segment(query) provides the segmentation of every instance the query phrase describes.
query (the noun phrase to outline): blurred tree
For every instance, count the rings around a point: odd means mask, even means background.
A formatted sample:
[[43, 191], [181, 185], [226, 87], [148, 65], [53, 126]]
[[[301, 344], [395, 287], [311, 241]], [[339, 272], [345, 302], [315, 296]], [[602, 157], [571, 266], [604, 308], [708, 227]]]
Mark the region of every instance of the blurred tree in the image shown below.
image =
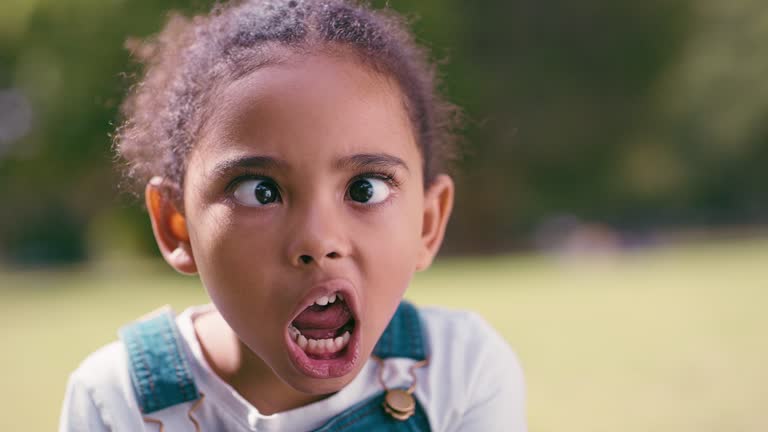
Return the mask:
[[[614, 0], [546, 1], [373, 0], [376, 5], [388, 4], [414, 19], [416, 34], [443, 60], [446, 93], [467, 111], [466, 152], [457, 181], [459, 196], [446, 249], [454, 253], [503, 250], [528, 245], [530, 233], [540, 221], [553, 215], [568, 214], [630, 228], [686, 223], [765, 222], [768, 211], [766, 184], [768, 96], [762, 82], [768, 63], [759, 50], [768, 32], [768, 5], [758, 0], [731, 2], [676, 0], [618, 1]], [[128, 244], [149, 250], [152, 243], [144, 214], [118, 199], [109, 136], [115, 125], [117, 108], [136, 70], [122, 46], [127, 36], [145, 36], [158, 31], [169, 9], [206, 10], [214, 1], [152, 0], [26, 0], [0, 4], [0, 203], [0, 258], [18, 261], [68, 261], [84, 259], [94, 244], [109, 244], [112, 230], [115, 239], [139, 236], [145, 240]]]
[[0, 255], [13, 261], [32, 262], [65, 262], [81, 260], [86, 257], [86, 238], [90, 221], [97, 215], [119, 205], [116, 195], [118, 178], [113, 169], [109, 134], [114, 128], [118, 105], [129, 83], [124, 76], [135, 71], [122, 45], [127, 35], [145, 36], [158, 30], [165, 16], [165, 11], [171, 8], [198, 9], [207, 6], [199, 2], [139, 0], [106, 2], [91, 0], [65, 1], [31, 1], [4, 3], [0, 8], [0, 74], [0, 87], [20, 90], [30, 101], [34, 111], [34, 126], [32, 132], [14, 143], [0, 158], [0, 200], [4, 203], [0, 218]]
[[683, 50], [652, 92], [653, 110], [635, 134], [635, 141], [627, 143], [624, 158], [616, 166], [621, 179], [616, 185], [621, 192], [633, 197], [632, 208], [657, 206], [656, 220], [665, 216], [665, 209], [683, 222], [707, 225], [722, 223], [765, 223], [768, 219], [768, 172], [765, 168], [768, 158], [768, 88], [764, 82], [768, 72], [768, 58], [764, 54], [763, 42], [768, 36], [768, 5], [758, 0], [744, 0], [737, 2], [722, 2], [707, 0], [697, 2], [690, 35]]
[[574, 213], [589, 219], [626, 217], [620, 210], [631, 197], [612, 193], [616, 179], [615, 166], [639, 118], [647, 116], [653, 107], [648, 97], [669, 66], [679, 57], [689, 28], [690, 8], [686, 1], [653, 0], [640, 3], [627, 1], [587, 0], [575, 3], [563, 0], [543, 2], [441, 2], [444, 8], [454, 11], [447, 19], [431, 21], [425, 8], [424, 38], [449, 47], [450, 65], [446, 68], [450, 94], [467, 109], [471, 121], [467, 136], [468, 152], [459, 184], [459, 194], [448, 247], [455, 252], [502, 250], [526, 245], [537, 222], [551, 214]]

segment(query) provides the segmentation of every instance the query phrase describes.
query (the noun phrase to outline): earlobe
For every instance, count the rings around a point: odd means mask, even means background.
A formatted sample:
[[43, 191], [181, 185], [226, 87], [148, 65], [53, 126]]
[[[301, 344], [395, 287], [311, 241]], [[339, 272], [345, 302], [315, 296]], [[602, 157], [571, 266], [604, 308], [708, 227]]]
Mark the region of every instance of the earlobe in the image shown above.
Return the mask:
[[443, 240], [447, 224], [453, 207], [454, 191], [454, 185], [452, 179], [447, 175], [438, 175], [433, 181], [425, 193], [424, 210], [422, 228], [422, 246], [416, 268], [417, 272], [423, 270], [430, 266]]
[[166, 261], [177, 271], [184, 274], [195, 274], [197, 270], [193, 255], [185, 218], [177, 209], [170, 199], [170, 195], [163, 184], [163, 179], [155, 176], [148, 183], [145, 190], [146, 203], [152, 225], [154, 235], [160, 251]]

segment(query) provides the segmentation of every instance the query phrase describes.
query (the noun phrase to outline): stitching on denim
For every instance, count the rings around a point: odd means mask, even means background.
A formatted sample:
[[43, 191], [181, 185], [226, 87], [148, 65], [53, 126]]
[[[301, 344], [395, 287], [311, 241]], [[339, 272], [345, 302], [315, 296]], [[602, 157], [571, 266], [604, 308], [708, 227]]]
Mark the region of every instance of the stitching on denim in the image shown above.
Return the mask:
[[[197, 392], [192, 376], [192, 372], [189, 367], [189, 364], [186, 357], [184, 356], [184, 352], [180, 344], [176, 344], [176, 354], [184, 381], [182, 391], [186, 400], [196, 399], [198, 397]], [[171, 330], [173, 331], [174, 339], [180, 340], [181, 338], [176, 327], [176, 323], [174, 321]]]
[[[341, 432], [357, 424], [367, 416], [373, 413], [376, 409], [380, 408], [380, 397], [372, 398], [365, 406], [341, 418], [347, 421], [341, 423], [337, 423], [330, 426], [330, 429], [322, 429], [319, 431], [323, 431], [332, 432], [330, 431]], [[427, 431], [431, 430], [425, 416], [422, 405], [417, 401], [417, 407], [414, 416], [405, 421], [393, 424], [395, 429], [400, 429], [407, 426], [409, 430], [420, 431]], [[426, 423], [426, 430], [424, 427]]]
[[423, 344], [421, 340], [422, 337], [418, 320], [417, 310], [413, 307], [409, 307], [408, 314], [407, 313], [405, 323], [409, 330], [410, 335], [407, 339], [409, 343], [410, 353], [411, 357], [419, 357], [419, 361], [424, 358], [423, 348]]
[[[142, 412], [152, 412], [165, 407], [179, 397], [183, 399], [179, 403], [197, 399], [197, 390], [191, 375], [189, 367], [181, 353], [179, 342], [181, 340], [171, 313], [165, 312], [151, 318], [137, 321], [121, 330], [122, 337], [127, 350], [130, 367], [130, 373]], [[168, 378], [172, 378], [167, 367], [171, 367], [176, 378], [175, 383], [172, 384]], [[169, 396], [168, 392], [173, 384], [177, 385], [177, 390]], [[157, 358], [149, 355], [155, 353]]]
[[127, 351], [130, 364], [130, 373], [134, 389], [138, 395], [140, 404], [144, 409], [144, 403], [143, 390], [141, 387], [141, 383], [137, 373], [139, 367], [135, 353], [137, 349], [136, 344], [129, 330], [126, 330], [124, 338], [124, 343]]
[[[144, 369], [147, 374], [146, 380], [149, 386], [149, 390], [146, 396], [147, 398], [147, 406], [149, 412], [156, 410], [157, 406], [159, 405], [157, 400], [158, 384], [155, 379], [155, 372], [150, 358], [148, 354], [148, 341], [147, 339], [151, 337], [151, 334], [146, 334], [142, 333], [139, 338], [139, 340], [142, 346], [141, 355], [144, 365]], [[147, 323], [143, 323], [142, 329], [151, 328]]]
[[[177, 358], [178, 358], [180, 367], [184, 380], [180, 387], [181, 387], [182, 394], [187, 401], [198, 397], [196, 388], [192, 376], [191, 370], [180, 343], [175, 344]], [[175, 321], [171, 321], [171, 330], [175, 341], [180, 341], [181, 337], [176, 326]]]
[[[134, 337], [135, 336], [134, 342], [137, 344], [133, 353], [141, 363], [138, 369], [136, 369], [137, 375], [141, 370], [147, 372], [146, 381], [149, 388], [148, 392], [143, 388], [141, 380], [137, 377], [143, 407], [150, 411], [152, 404], [151, 393], [154, 393], [155, 385], [151, 368], [150, 367], [146, 352], [146, 348], [144, 342], [144, 338], [140, 327], [136, 327]], [[137, 326], [141, 326], [145, 323], [137, 324]]]
[[[382, 358], [402, 356], [422, 360], [426, 358], [421, 323], [417, 308], [404, 300], [398, 307], [389, 325], [385, 330], [376, 347], [375, 354]], [[318, 432], [340, 432], [348, 430], [359, 423], [367, 417], [375, 414], [376, 410], [381, 408], [382, 396], [378, 395], [371, 398], [360, 406], [342, 414], [315, 431]], [[429, 422], [423, 407], [417, 399], [416, 411], [412, 417], [405, 421], [391, 424], [395, 430], [424, 431], [430, 431]], [[408, 352], [394, 351], [405, 349]], [[387, 421], [388, 417], [381, 415]]]
[[165, 316], [163, 320], [163, 326], [160, 333], [164, 341], [163, 348], [169, 359], [169, 365], [176, 378], [175, 383], [178, 389], [180, 396], [185, 400], [184, 383], [185, 377], [182, 376], [179, 364], [178, 351], [176, 346], [177, 342], [174, 338], [169, 317]]
[[342, 424], [338, 426], [337, 431], [343, 431], [348, 429], [358, 423], [362, 420], [368, 415], [378, 408], [377, 406], [370, 406], [365, 410], [361, 411], [359, 415], [355, 418], [350, 419], [346, 424]]
[[375, 409], [379, 408], [378, 397], [374, 397], [367, 404], [340, 418], [338, 423], [332, 424], [328, 430], [329, 431], [342, 431], [347, 429], [360, 421], [369, 414], [374, 412]]

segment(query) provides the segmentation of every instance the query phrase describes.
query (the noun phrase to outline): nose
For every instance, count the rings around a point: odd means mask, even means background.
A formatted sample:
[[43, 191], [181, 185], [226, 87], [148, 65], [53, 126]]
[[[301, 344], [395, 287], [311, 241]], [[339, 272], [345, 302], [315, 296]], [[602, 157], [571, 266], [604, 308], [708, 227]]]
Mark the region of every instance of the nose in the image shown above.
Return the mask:
[[307, 267], [313, 264], [322, 265], [341, 259], [349, 254], [350, 247], [346, 233], [338, 211], [334, 210], [332, 205], [317, 205], [302, 211], [297, 209], [292, 226], [287, 253], [291, 265], [298, 267]]

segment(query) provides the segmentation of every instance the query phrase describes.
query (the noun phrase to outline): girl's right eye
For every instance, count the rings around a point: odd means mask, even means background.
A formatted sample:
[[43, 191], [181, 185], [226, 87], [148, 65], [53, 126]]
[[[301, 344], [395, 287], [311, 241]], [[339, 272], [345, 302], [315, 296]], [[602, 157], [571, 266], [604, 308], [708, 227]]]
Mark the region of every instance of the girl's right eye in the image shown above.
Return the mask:
[[267, 205], [275, 202], [279, 200], [280, 195], [276, 184], [268, 180], [262, 179], [253, 179], [240, 182], [236, 187], [233, 194], [235, 199], [242, 205], [250, 207], [258, 207]]

